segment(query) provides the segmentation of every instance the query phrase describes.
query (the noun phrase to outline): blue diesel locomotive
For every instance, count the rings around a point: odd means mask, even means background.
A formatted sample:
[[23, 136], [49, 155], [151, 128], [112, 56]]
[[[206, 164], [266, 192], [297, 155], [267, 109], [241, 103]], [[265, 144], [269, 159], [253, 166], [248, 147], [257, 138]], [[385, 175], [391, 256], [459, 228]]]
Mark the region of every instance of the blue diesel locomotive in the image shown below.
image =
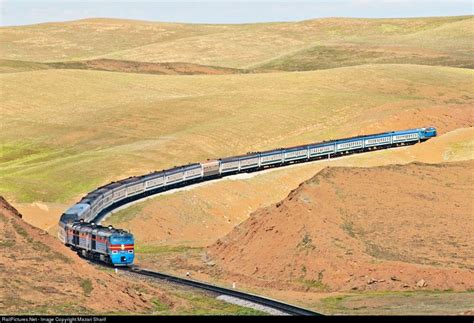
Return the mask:
[[325, 158], [331, 158], [350, 154], [413, 144], [427, 140], [438, 135], [434, 127], [389, 132], [322, 142], [261, 152], [254, 152], [243, 155], [211, 160], [201, 163], [189, 164], [126, 179], [108, 184], [89, 193], [62, 215], [59, 224], [58, 237], [66, 244], [83, 256], [103, 261], [116, 266], [125, 266], [133, 263], [134, 255], [134, 240], [132, 234], [122, 230], [95, 225], [105, 214], [118, 207], [138, 199], [174, 188], [188, 185], [197, 182], [244, 172], [252, 172], [271, 167], [276, 167]]
[[89, 259], [96, 260], [116, 266], [126, 266], [132, 264], [134, 259], [134, 238], [132, 234], [120, 229], [116, 229], [111, 226], [105, 227], [94, 223], [90, 223], [79, 220], [80, 221], [67, 222], [64, 227], [64, 234], [65, 244], [82, 256]]

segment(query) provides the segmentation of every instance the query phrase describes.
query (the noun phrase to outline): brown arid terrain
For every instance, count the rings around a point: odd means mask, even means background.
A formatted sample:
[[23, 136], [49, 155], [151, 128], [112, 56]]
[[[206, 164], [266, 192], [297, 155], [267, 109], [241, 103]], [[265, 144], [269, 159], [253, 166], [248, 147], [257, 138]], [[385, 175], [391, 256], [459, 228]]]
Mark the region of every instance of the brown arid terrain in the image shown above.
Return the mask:
[[[225, 285], [235, 282], [242, 288], [299, 304], [324, 313], [413, 314], [472, 314], [474, 299], [474, 240], [472, 236], [474, 211], [473, 160], [457, 162], [430, 164], [416, 162], [405, 165], [390, 165], [366, 168], [342, 167], [327, 167], [293, 191], [282, 201], [252, 213], [249, 219], [236, 227], [227, 235], [200, 253], [194, 255], [190, 252], [172, 257], [163, 254], [162, 260], [168, 268], [192, 270], [190, 275]], [[150, 260], [142, 263], [149, 265]]]
[[124, 314], [128, 313], [141, 314], [172, 314], [179, 313], [198, 314], [204, 312], [219, 314], [257, 313], [250, 310], [218, 301], [212, 296], [170, 285], [154, 283], [114, 273], [110, 268], [92, 266], [45, 232], [24, 222], [20, 213], [0, 196], [0, 314]]
[[459, 162], [434, 164], [412, 163], [405, 165], [392, 165], [368, 168], [328, 167], [290, 193], [284, 200], [254, 213], [243, 223], [208, 249], [210, 259], [215, 260], [220, 275], [230, 275], [241, 281], [247, 279], [256, 284], [293, 289], [319, 289], [323, 291], [432, 289], [445, 290], [464, 290], [474, 289], [474, 239], [472, 233], [474, 190], [473, 174], [474, 160]]

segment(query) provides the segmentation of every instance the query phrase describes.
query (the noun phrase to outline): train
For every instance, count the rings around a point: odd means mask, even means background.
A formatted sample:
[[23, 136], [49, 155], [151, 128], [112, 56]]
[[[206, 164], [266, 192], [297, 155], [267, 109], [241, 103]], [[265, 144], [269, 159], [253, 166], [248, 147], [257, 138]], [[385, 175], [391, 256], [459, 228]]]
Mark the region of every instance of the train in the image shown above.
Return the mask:
[[126, 266], [132, 264], [134, 259], [134, 238], [132, 234], [124, 230], [116, 229], [111, 226], [105, 227], [106, 226], [97, 225], [93, 222], [89, 223], [82, 220], [77, 221], [67, 222], [64, 229], [65, 239], [65, 244], [69, 246], [83, 257], [116, 266]]
[[80, 201], [61, 215], [58, 232], [58, 236], [61, 241], [82, 256], [87, 258], [94, 259], [116, 266], [128, 266], [132, 264], [134, 259], [134, 238], [132, 233], [111, 226], [105, 227], [98, 224], [104, 215], [114, 209], [135, 200], [167, 190], [199, 182], [243, 172], [253, 172], [273, 167], [277, 167], [320, 159], [337, 157], [357, 153], [413, 144], [427, 140], [437, 135], [436, 128], [431, 127], [394, 131], [321, 142], [285, 148], [281, 148], [210, 160], [204, 162], [188, 164], [150, 173], [145, 175], [131, 177], [100, 187], [84, 196]]

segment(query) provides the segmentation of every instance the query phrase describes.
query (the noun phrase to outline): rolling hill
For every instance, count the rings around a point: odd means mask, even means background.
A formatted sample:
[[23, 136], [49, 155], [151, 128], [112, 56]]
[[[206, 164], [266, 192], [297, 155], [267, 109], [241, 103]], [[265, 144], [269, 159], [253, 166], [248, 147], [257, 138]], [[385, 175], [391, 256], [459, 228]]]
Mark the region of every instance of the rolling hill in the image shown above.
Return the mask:
[[189, 63], [208, 66], [248, 69], [256, 71], [287, 70], [308, 70], [355, 65], [382, 63], [404, 63], [466, 67], [473, 68], [472, 40], [474, 27], [472, 16], [398, 19], [366, 19], [332, 18], [286, 23], [272, 23], [229, 25], [179, 24], [110, 19], [90, 19], [60, 23], [49, 23], [37, 25], [1, 28], [0, 41], [1, 46], [0, 59], [30, 62], [26, 63], [18, 62], [18, 70], [24, 70], [30, 63], [63, 62], [103, 58], [128, 61], [162, 63]]
[[[409, 32], [399, 25], [386, 22], [374, 29], [381, 34], [365, 35], [361, 37], [346, 39], [339, 41], [339, 36], [320, 42], [308, 47], [254, 66], [258, 70], [274, 70], [293, 71], [325, 69], [365, 64], [408, 64], [439, 65], [469, 68], [474, 68], [472, 52], [474, 48], [472, 43], [474, 26], [472, 18], [438, 25], [425, 26], [412, 29]], [[355, 25], [355, 30], [360, 31], [359, 26]]]

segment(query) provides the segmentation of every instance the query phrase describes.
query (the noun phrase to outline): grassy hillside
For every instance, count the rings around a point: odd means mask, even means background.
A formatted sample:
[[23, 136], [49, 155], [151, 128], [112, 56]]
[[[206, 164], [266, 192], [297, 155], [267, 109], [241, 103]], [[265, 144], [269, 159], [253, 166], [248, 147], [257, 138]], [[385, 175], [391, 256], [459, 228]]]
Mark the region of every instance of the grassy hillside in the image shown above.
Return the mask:
[[473, 16], [453, 17], [400, 19], [360, 19], [340, 18], [322, 19], [297, 22], [230, 25], [178, 24], [109, 19], [92, 19], [61, 23], [52, 23], [26, 26], [1, 28], [0, 41], [1, 46], [0, 59], [39, 62], [53, 62], [104, 58], [145, 62], [183, 62], [204, 65], [238, 68], [255, 68], [259, 70], [301, 70], [320, 69], [369, 63], [404, 63], [445, 65], [461, 67], [473, 67], [472, 49]]
[[[375, 27], [374, 34], [342, 40], [335, 34], [333, 39], [327, 39], [303, 49], [274, 59], [253, 67], [262, 70], [279, 70], [294, 71], [323, 69], [364, 64], [402, 64], [443, 65], [470, 68], [474, 68], [473, 52], [474, 22], [472, 18], [458, 21], [445, 23], [441, 25], [431, 25], [412, 29], [408, 32], [398, 25], [388, 22]], [[354, 36], [360, 32], [359, 26], [355, 26]]]
[[204, 159], [369, 132], [398, 129], [434, 124], [441, 132], [473, 124], [472, 71], [465, 69], [400, 65], [372, 65], [313, 72], [293, 73], [200, 76], [167, 76], [68, 70], [48, 70], [0, 74], [2, 89], [2, 128], [0, 132], [0, 193], [20, 201], [70, 201], [100, 184], [130, 175]]

